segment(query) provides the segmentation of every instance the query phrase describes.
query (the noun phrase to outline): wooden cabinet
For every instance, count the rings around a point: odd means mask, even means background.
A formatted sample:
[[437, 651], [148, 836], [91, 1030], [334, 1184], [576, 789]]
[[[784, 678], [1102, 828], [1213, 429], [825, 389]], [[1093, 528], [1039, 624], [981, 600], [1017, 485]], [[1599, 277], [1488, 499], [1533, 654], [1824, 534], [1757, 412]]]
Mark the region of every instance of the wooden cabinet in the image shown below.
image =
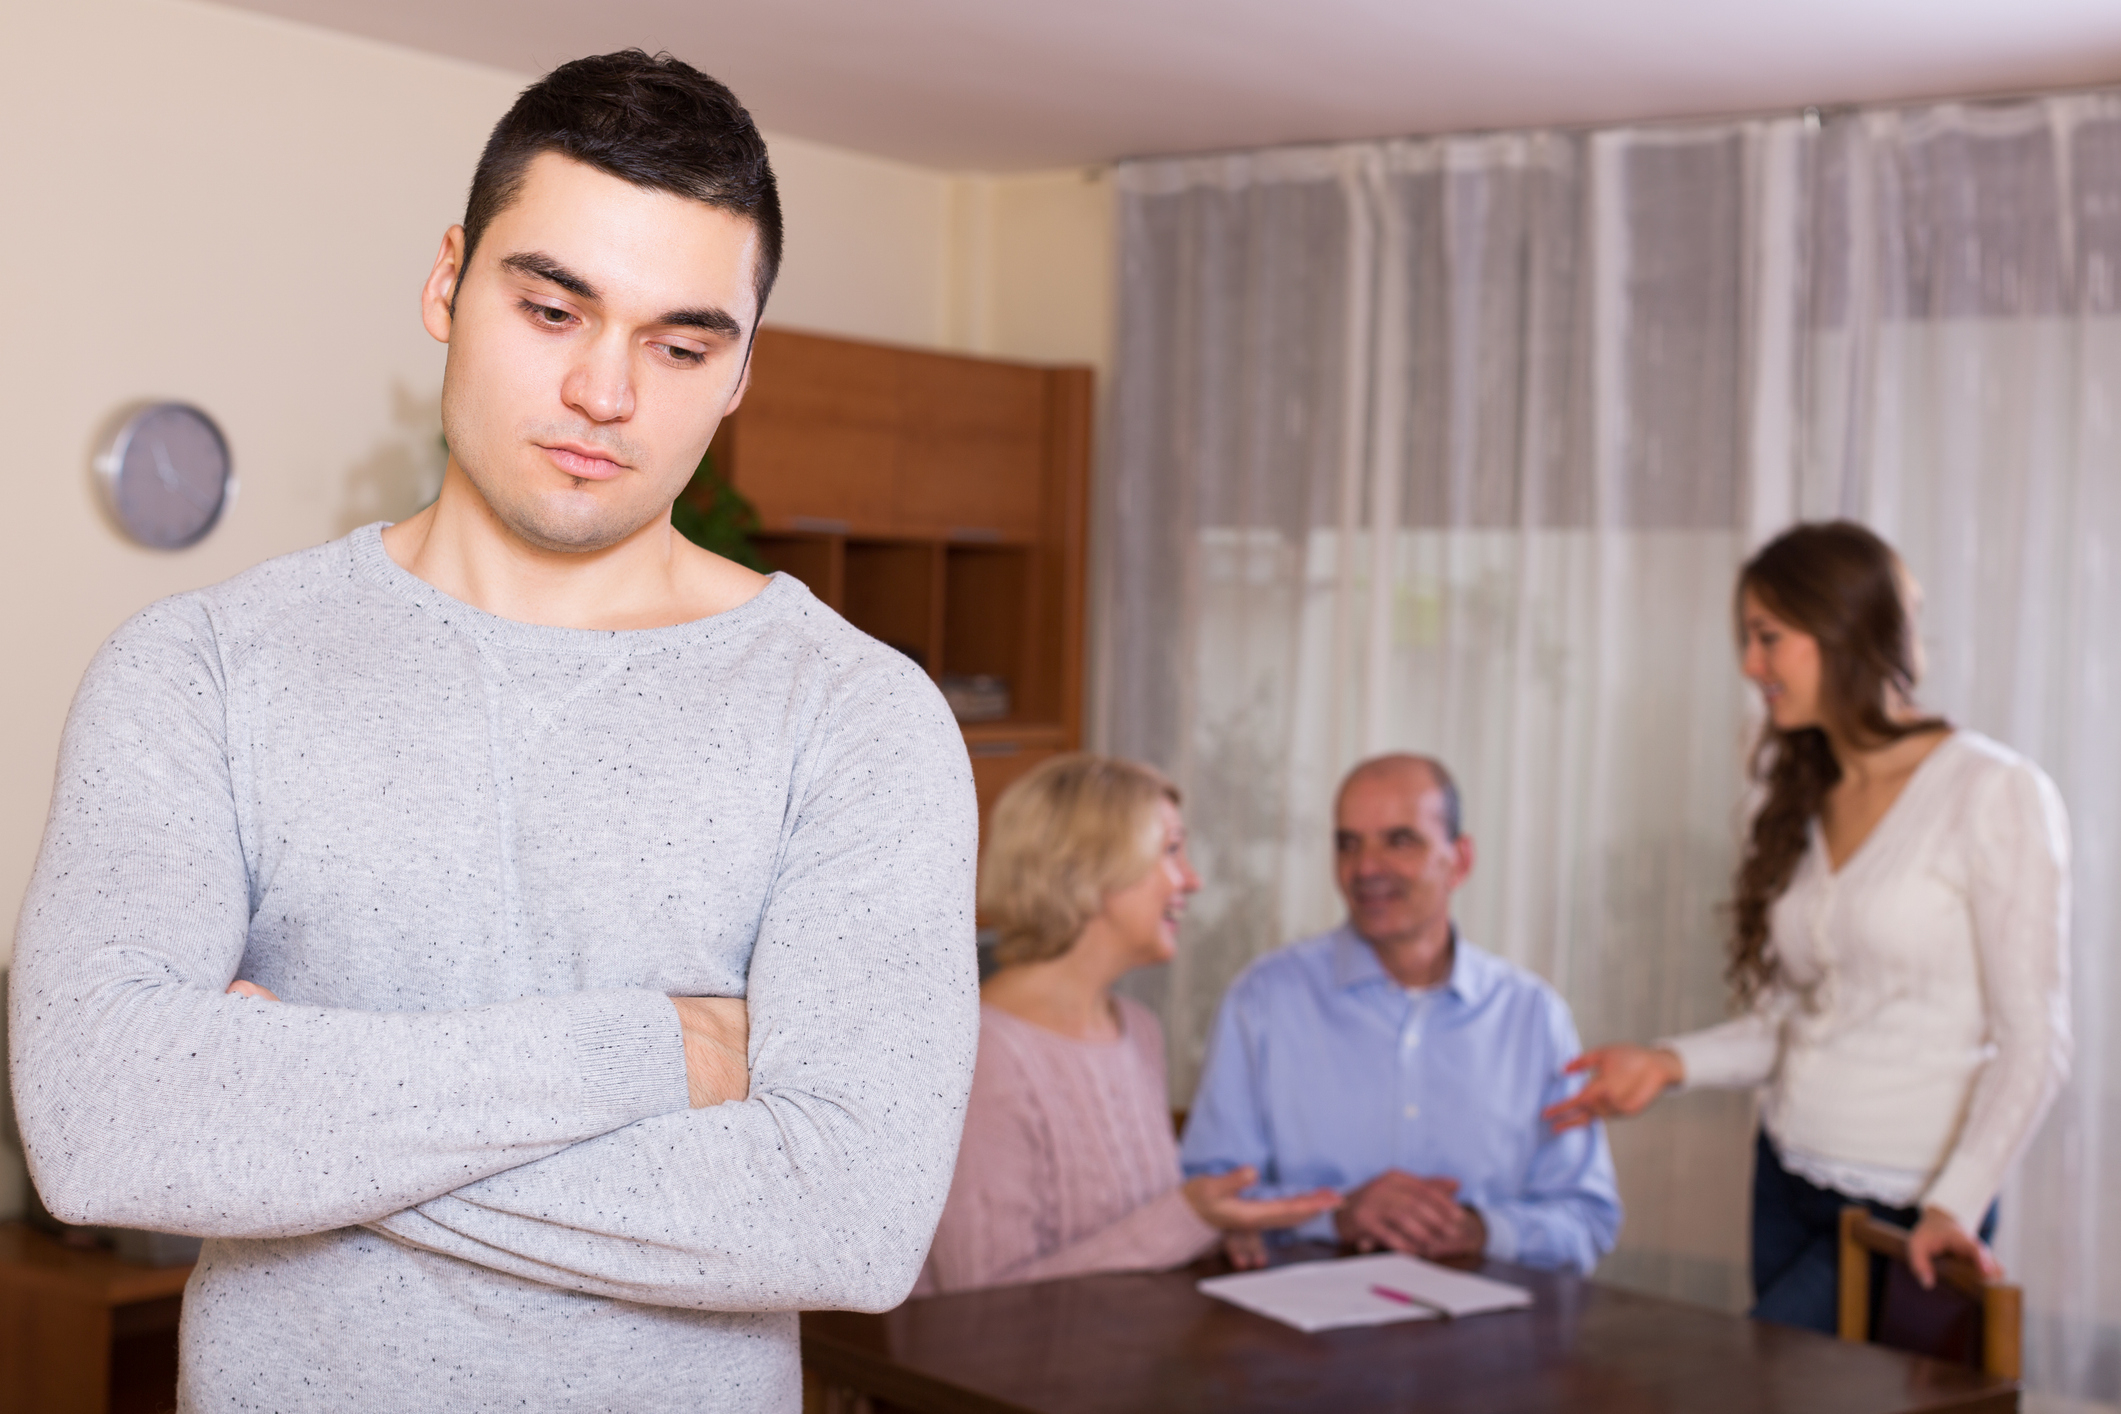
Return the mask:
[[767, 328], [756, 337], [750, 390], [715, 440], [716, 464], [760, 512], [762, 553], [862, 629], [910, 654], [932, 675], [986, 675], [1007, 683], [1011, 710], [1003, 720], [964, 725], [984, 818], [995, 794], [1039, 760], [1080, 746], [1084, 586], [1093, 378], [1089, 368], [1056, 368], [911, 350]]
[[0, 1410], [39, 1414], [159, 1414], [173, 1407], [176, 1394], [177, 1332], [182, 1292], [191, 1267], [156, 1268], [126, 1263], [106, 1252], [69, 1249], [22, 1222], [0, 1223]]

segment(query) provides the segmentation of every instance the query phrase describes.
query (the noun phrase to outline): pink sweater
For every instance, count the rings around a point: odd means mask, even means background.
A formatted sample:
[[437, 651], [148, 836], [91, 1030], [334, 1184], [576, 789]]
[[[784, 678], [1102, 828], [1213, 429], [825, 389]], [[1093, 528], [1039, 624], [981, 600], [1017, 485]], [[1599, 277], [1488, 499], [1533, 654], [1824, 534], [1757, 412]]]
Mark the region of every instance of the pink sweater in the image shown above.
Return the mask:
[[915, 1295], [1051, 1279], [1090, 1272], [1157, 1269], [1180, 1265], [1211, 1249], [1220, 1234], [1196, 1215], [1181, 1193], [1178, 1155], [1167, 1106], [1163, 1046], [1158, 1022], [1147, 1009], [1123, 997], [1118, 1003], [1123, 1036], [1113, 1043], [1086, 1042], [1058, 1035], [990, 1006], [982, 1006], [978, 1056], [962, 1145], [945, 1210]]

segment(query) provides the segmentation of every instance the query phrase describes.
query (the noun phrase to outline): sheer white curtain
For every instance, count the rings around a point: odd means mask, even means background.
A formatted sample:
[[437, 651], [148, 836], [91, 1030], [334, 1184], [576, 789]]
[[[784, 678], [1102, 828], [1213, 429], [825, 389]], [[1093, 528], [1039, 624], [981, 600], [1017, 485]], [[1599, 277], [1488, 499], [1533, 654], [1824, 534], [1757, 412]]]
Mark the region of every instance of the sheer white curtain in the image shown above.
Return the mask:
[[[1748, 549], [1793, 519], [1849, 514], [1900, 545], [1926, 589], [1927, 703], [2034, 756], [2062, 785], [2076, 829], [2076, 1077], [2006, 1198], [2002, 1255], [2028, 1286], [2034, 1383], [2086, 1397], [2121, 1397], [2121, 1244], [2099, 1201], [2121, 1138], [2102, 1123], [2121, 1086], [2103, 1041], [2117, 986], [2104, 964], [2121, 870], [2121, 634], [2112, 586], [2121, 539], [2121, 96], [2091, 96], [1707, 125], [1391, 142], [1128, 164], [1122, 171], [1122, 329], [1100, 503], [1095, 734], [1104, 747], [1165, 765], [1185, 787], [1205, 887], [1178, 963], [1141, 985], [1165, 1012], [1181, 1104], [1223, 986], [1253, 956], [1337, 919], [1329, 852], [1330, 792], [1348, 764], [1384, 748], [1433, 750], [1457, 769], [1480, 859], [1459, 911], [1469, 937], [1546, 975], [1569, 997], [1587, 1041], [1656, 1036], [1722, 1015], [1721, 942], [1753, 708], [1735, 669], [1728, 596]], [[1746, 1096], [1683, 1096], [1613, 1133], [1630, 1216], [1607, 1277], [1732, 1307], [1741, 1306], [1751, 1110]]]

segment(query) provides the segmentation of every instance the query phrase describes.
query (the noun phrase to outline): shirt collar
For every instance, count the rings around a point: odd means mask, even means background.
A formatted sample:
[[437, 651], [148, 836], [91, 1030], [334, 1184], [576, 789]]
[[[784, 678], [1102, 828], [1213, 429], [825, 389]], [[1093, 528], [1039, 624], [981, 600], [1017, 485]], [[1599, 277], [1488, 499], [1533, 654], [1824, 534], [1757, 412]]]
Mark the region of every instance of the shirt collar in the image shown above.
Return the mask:
[[[1498, 960], [1467, 941], [1453, 924], [1453, 964], [1443, 989], [1461, 1003], [1477, 1005], [1495, 985], [1500, 967]], [[1383, 968], [1373, 948], [1344, 923], [1336, 931], [1333, 952], [1333, 973], [1335, 984], [1344, 990], [1375, 984], [1396, 987], [1400, 986]]]

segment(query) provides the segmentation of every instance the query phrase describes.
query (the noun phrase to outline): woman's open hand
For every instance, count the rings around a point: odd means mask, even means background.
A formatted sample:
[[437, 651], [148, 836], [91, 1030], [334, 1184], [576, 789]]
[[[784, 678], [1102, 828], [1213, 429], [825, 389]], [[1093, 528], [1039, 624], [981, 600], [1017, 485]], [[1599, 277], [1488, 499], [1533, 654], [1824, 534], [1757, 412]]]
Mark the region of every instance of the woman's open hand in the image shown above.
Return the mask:
[[1548, 1108], [1542, 1115], [1557, 1133], [1603, 1118], [1633, 1116], [1643, 1111], [1667, 1089], [1684, 1082], [1684, 1066], [1678, 1054], [1668, 1048], [1618, 1044], [1589, 1050], [1564, 1067], [1564, 1074], [1587, 1074], [1591, 1077], [1578, 1093]]
[[1240, 1271], [1258, 1270], [1268, 1265], [1268, 1255], [1264, 1240], [1258, 1231], [1230, 1230], [1223, 1233], [1222, 1248], [1225, 1258], [1234, 1269]]
[[1189, 1180], [1181, 1187], [1185, 1197], [1203, 1221], [1222, 1230], [1252, 1232], [1293, 1227], [1340, 1206], [1342, 1195], [1330, 1188], [1321, 1188], [1305, 1194], [1275, 1199], [1247, 1199], [1238, 1195], [1257, 1181], [1257, 1170], [1248, 1166], [1215, 1175], [1206, 1175]]

